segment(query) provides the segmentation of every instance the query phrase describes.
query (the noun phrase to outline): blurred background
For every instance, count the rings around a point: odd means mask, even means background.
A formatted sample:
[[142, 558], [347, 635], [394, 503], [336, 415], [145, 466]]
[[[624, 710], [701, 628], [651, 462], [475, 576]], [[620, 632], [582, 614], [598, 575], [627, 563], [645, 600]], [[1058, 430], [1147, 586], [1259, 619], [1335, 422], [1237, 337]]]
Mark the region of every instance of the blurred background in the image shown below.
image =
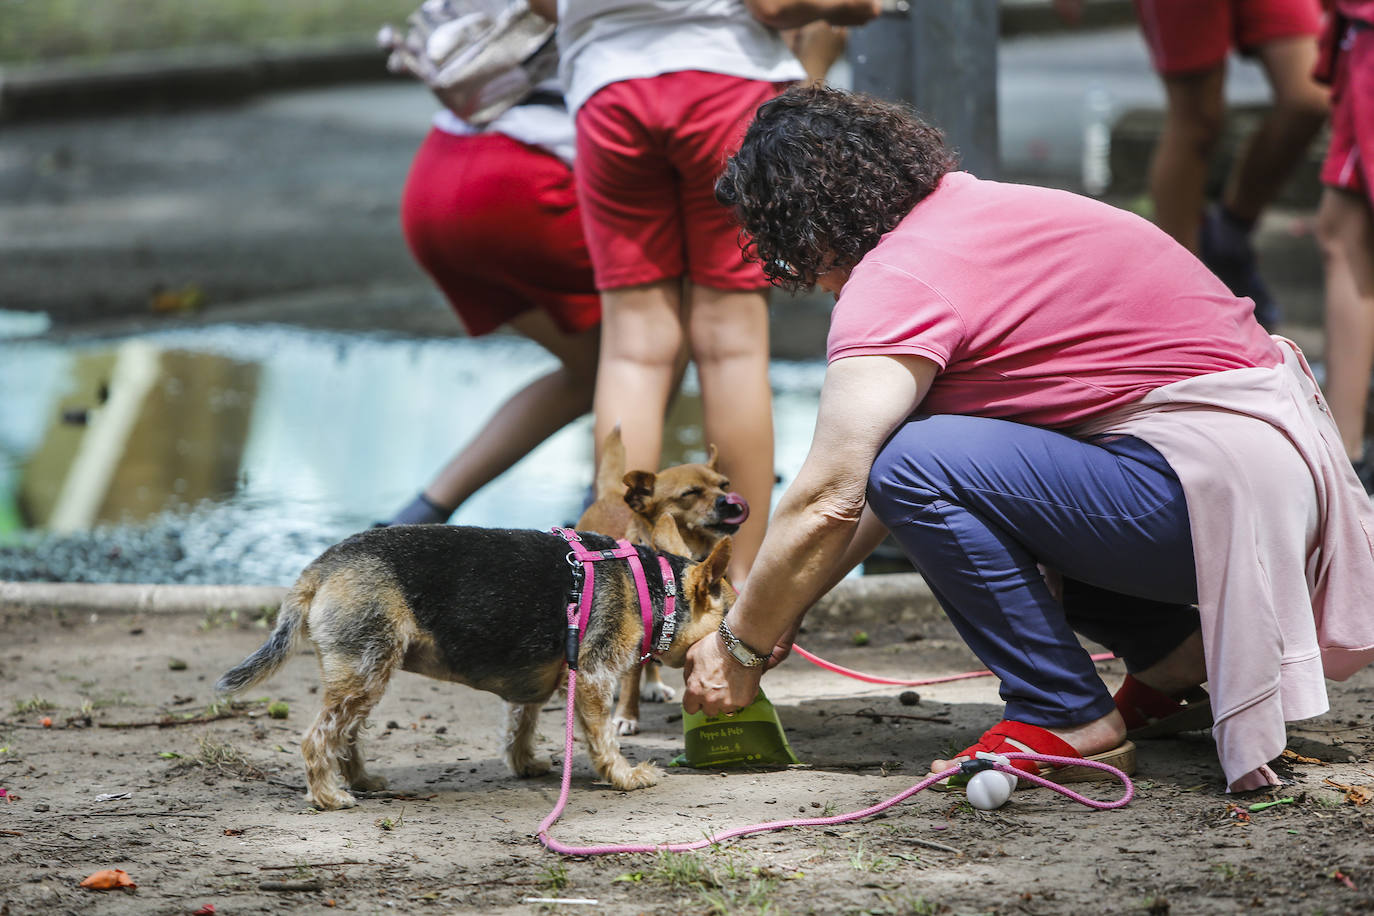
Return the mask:
[[[403, 25], [412, 0], [0, 0], [0, 579], [285, 584], [326, 545], [391, 513], [514, 391], [551, 366], [543, 349], [509, 335], [471, 341], [406, 250], [397, 217], [401, 186], [437, 104], [420, 83], [388, 73], [374, 35], [384, 23]], [[951, 51], [992, 63], [940, 89], [980, 99], [953, 139], [980, 174], [1081, 190], [1149, 216], [1144, 170], [1161, 122], [1163, 98], [1127, 0], [1088, 0], [1082, 24], [1067, 27], [1044, 0], [987, 0], [993, 32], [955, 35]], [[538, 528], [575, 520], [591, 475], [590, 420], [573, 423], [457, 511], [455, 523]], [[1257, 244], [1267, 277], [1287, 311], [1283, 330], [1320, 361], [1321, 266], [1310, 234], [1321, 141], [1261, 226]], [[779, 490], [799, 467], [811, 437], [830, 301], [826, 296], [775, 296], [772, 310]], [[851, 34], [849, 53], [830, 73], [835, 85], [864, 88], [894, 79], [919, 108], [942, 103], [911, 80], [904, 47], [890, 48], [895, 26], [953, 7], [934, 2], [893, 12]], [[1233, 58], [1229, 73], [1227, 137], [1216, 174], [1269, 97], [1256, 66]], [[665, 464], [704, 455], [696, 381], [690, 376], [671, 418]]]

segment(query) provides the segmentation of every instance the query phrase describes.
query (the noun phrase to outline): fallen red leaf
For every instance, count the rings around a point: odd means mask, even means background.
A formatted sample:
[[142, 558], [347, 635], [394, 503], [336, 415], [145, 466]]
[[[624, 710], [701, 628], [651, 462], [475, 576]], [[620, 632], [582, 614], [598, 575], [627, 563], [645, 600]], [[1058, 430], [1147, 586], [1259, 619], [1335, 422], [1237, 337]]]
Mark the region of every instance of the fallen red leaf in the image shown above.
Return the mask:
[[198, 909], [193, 912], [192, 916], [212, 916], [216, 911], [214, 904], [208, 903], [203, 905]]
[[1351, 890], [1355, 890], [1356, 886], [1352, 879], [1341, 870], [1336, 870], [1331, 873], [1331, 877], [1335, 880], [1343, 884]]
[[126, 872], [120, 869], [104, 869], [93, 873], [81, 882], [79, 886], [100, 890], [105, 890], [126, 887], [136, 889], [137, 885]]

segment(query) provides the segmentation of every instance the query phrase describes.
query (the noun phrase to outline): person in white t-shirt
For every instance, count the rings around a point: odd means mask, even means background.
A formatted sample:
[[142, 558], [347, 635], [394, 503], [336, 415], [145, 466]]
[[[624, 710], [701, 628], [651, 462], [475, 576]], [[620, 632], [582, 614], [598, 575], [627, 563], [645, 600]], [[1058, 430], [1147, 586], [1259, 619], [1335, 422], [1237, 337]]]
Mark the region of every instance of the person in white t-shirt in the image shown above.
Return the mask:
[[402, 197], [402, 227], [413, 257], [437, 285], [471, 337], [482, 336], [504, 326], [546, 348], [561, 365], [531, 382], [496, 409], [489, 421], [388, 524], [436, 524], [446, 522], [460, 504], [559, 429], [590, 410], [599, 348], [600, 303], [582, 230], [571, 166], [574, 156], [573, 126], [556, 81], [551, 81], [481, 128], [471, 125], [446, 108], [435, 114], [432, 128], [415, 155]]
[[[687, 350], [696, 364], [702, 392], [705, 440], [718, 446], [720, 467], [752, 506], [769, 506], [774, 479], [766, 281], [760, 268], [743, 260], [732, 215], [714, 199], [714, 181], [758, 105], [807, 75], [777, 31], [822, 19], [836, 25], [859, 25], [879, 14], [878, 0], [558, 0], [560, 72], [577, 128], [577, 184], [585, 231], [603, 307], [600, 366], [594, 402], [596, 443], [620, 424], [630, 468], [659, 468], [664, 414], [681, 354]], [[767, 511], [755, 513], [736, 536], [732, 578], [741, 584], [757, 551], [766, 522]]]

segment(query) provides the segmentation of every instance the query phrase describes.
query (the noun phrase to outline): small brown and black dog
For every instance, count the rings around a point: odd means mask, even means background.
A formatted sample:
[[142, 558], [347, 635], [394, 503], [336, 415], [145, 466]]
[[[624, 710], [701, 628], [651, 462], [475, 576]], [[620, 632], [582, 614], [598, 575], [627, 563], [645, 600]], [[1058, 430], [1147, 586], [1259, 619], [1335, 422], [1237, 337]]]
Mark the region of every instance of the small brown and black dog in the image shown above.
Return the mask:
[[[626, 472], [626, 457], [619, 425], [606, 436], [597, 466], [594, 501], [584, 512], [576, 526], [579, 531], [590, 531], [642, 545], [650, 544], [655, 527], [663, 517], [673, 518], [692, 559], [703, 560], [721, 539], [736, 532], [749, 515], [749, 507], [739, 494], [731, 492], [729, 480], [717, 470], [717, 449], [712, 445], [706, 462], [673, 466], [656, 473], [639, 470]], [[622, 678], [612, 722], [619, 735], [637, 734], [640, 698], [653, 702], [666, 702], [674, 699], [674, 690], [662, 680], [658, 664], [643, 665], [643, 689], [638, 670], [628, 670]]]
[[[461, 683], [497, 694], [510, 703], [505, 738], [506, 760], [516, 776], [536, 776], [550, 771], [550, 761], [534, 755], [535, 726], [540, 708], [566, 679], [567, 610], [576, 581], [567, 541], [558, 535], [539, 531], [423, 525], [371, 529], [329, 548], [303, 571], [281, 606], [276, 628], [263, 647], [220, 678], [216, 686], [222, 693], [235, 693], [267, 678], [285, 662], [302, 636], [314, 643], [323, 681], [323, 709], [302, 739], [309, 801], [322, 810], [356, 805], [348, 789], [371, 792], [385, 787], [386, 780], [367, 774], [358, 741], [360, 729], [397, 669]], [[621, 753], [610, 713], [614, 685], [625, 671], [637, 670], [644, 628], [636, 588], [627, 560], [596, 562], [591, 617], [577, 655], [579, 677], [574, 706], [597, 774], [624, 791], [654, 785], [661, 774], [651, 761], [631, 766]], [[653, 548], [638, 547], [658, 623], [666, 591], [656, 555], [666, 555], [676, 580], [675, 633], [662, 661], [680, 668], [692, 643], [716, 629], [736, 595], [724, 578], [732, 545], [725, 538], [699, 563], [685, 557], [688, 551], [671, 518], [665, 518], [652, 533]], [[584, 545], [593, 551], [615, 547], [611, 538], [584, 532]]]

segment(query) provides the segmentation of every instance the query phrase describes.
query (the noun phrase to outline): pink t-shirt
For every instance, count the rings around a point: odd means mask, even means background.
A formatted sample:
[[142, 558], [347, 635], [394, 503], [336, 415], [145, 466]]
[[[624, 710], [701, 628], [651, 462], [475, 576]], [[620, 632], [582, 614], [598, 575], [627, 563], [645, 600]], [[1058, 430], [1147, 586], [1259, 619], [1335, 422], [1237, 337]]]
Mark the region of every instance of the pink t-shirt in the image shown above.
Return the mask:
[[1334, 0], [1334, 8], [1347, 18], [1374, 24], [1374, 0]]
[[1054, 428], [1067, 427], [1140, 399], [1151, 390], [1189, 377], [1238, 368], [1272, 367], [1281, 363], [1281, 350], [1253, 318], [1251, 300], [1236, 298], [1198, 259], [1146, 220], [1101, 202], [1063, 191], [980, 180], [965, 172], [952, 173], [854, 268], [833, 310], [827, 348], [829, 361], [857, 355], [919, 355], [942, 367], [919, 412], [987, 416]]

